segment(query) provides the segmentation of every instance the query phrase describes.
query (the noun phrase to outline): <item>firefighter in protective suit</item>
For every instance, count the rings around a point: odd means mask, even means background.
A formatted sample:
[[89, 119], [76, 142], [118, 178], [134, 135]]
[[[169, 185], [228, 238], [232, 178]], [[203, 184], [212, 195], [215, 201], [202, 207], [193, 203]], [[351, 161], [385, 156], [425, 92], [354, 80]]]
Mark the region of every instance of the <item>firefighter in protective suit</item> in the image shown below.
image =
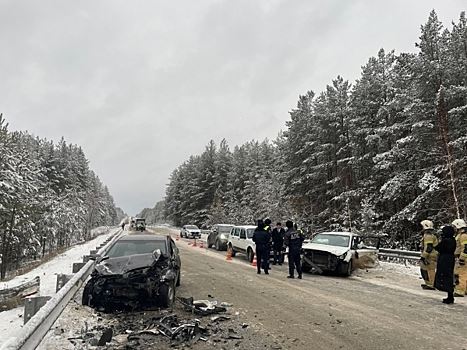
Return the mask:
[[456, 230], [456, 249], [455, 253], [456, 259], [456, 263], [454, 272], [455, 280], [455, 285], [454, 296], [459, 297], [464, 297], [467, 291], [467, 223], [462, 219], [455, 219], [452, 223]]
[[422, 234], [421, 245], [422, 249], [420, 261], [420, 265], [421, 275], [425, 282], [425, 283], [420, 286], [424, 289], [434, 290], [434, 282], [436, 271], [437, 252], [434, 248], [438, 243], [438, 239], [435, 233], [433, 222], [429, 220], [424, 220], [420, 223], [422, 227]]

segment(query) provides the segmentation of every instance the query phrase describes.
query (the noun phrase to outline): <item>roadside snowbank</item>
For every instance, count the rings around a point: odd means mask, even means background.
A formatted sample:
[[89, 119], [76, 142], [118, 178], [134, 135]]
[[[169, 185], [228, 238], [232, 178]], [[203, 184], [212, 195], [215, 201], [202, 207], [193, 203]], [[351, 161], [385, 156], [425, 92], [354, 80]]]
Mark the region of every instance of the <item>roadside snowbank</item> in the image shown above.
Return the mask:
[[[40, 276], [40, 295], [55, 295], [56, 274], [71, 274], [73, 263], [82, 261], [83, 255], [89, 254], [89, 251], [95, 248], [102, 243], [111, 235], [115, 233], [120, 228], [112, 228], [104, 230], [97, 228], [102, 232], [109, 231], [88, 242], [72, 247], [62, 254], [43, 264], [23, 275], [18, 276], [7, 282], [0, 282], [0, 289], [7, 288], [18, 285], [32, 279], [36, 276]], [[0, 338], [0, 348], [3, 341], [21, 331], [23, 324], [23, 317], [24, 307], [23, 306], [6, 311], [0, 312], [0, 333], [4, 336]]]
[[[103, 228], [97, 228], [93, 230], [93, 234], [101, 234], [94, 239], [84, 243], [71, 247], [63, 253], [58, 255], [49, 261], [22, 275], [17, 276], [8, 281], [0, 282], [0, 290], [14, 287], [33, 279], [34, 277], [39, 276], [40, 278], [40, 295], [51, 295], [55, 293], [56, 277], [57, 274], [72, 274], [72, 266], [74, 262], [82, 262], [82, 255], [87, 255], [91, 249], [95, 249], [95, 247], [105, 241], [107, 237], [113, 233], [117, 229]], [[103, 232], [108, 232], [104, 234], [102, 234]]]

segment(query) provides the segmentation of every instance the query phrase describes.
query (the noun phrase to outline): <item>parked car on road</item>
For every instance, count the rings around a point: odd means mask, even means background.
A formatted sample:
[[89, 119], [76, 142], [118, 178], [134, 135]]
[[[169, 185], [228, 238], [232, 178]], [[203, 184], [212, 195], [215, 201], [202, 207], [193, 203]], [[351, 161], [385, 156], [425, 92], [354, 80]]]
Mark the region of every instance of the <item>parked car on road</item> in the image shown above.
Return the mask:
[[123, 309], [132, 309], [154, 303], [164, 307], [170, 307], [175, 299], [175, 288], [180, 285], [181, 273], [181, 263], [178, 249], [171, 237], [146, 233], [124, 235], [112, 245], [105, 256], [99, 258], [90, 279], [83, 290], [82, 303], [89, 306], [109, 312]]
[[213, 246], [218, 250], [226, 250], [229, 237], [231, 230], [234, 226], [227, 224], [217, 224], [212, 226], [211, 230], [207, 238], [207, 244], [209, 249]]
[[184, 225], [181, 230], [180, 232], [180, 236], [182, 237], [189, 238], [201, 238], [201, 230], [195, 225]]
[[302, 247], [303, 252], [302, 259], [302, 267], [304, 272], [315, 271], [320, 273], [325, 272], [333, 272], [347, 276], [350, 276], [354, 268], [367, 266], [375, 262], [377, 258], [378, 247], [365, 246], [364, 239], [357, 234], [349, 232], [323, 232], [315, 235], [309, 243], [304, 243]]
[[232, 227], [227, 245], [229, 249], [231, 249], [233, 258], [237, 252], [245, 253], [249, 262], [253, 261], [256, 246], [252, 239], [256, 226], [248, 225], [243, 226], [236, 226]]

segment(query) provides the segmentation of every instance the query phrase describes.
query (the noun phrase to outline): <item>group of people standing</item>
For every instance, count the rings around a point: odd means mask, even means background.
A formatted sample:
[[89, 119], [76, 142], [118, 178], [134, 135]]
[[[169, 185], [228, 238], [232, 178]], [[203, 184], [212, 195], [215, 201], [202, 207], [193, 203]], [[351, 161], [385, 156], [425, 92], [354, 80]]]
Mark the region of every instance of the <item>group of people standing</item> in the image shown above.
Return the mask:
[[447, 298], [443, 299], [443, 303], [450, 304], [454, 303], [454, 297], [464, 297], [467, 290], [467, 223], [462, 219], [456, 219], [449, 225], [444, 226], [441, 231], [441, 237], [438, 236], [434, 228], [433, 222], [429, 220], [423, 220], [421, 223], [422, 228], [420, 268], [422, 277], [425, 283], [420, 286], [424, 289], [445, 291], [448, 295]]
[[258, 220], [256, 229], [252, 238], [256, 245], [257, 267], [257, 273], [261, 275], [261, 269], [263, 269], [265, 274], [269, 274], [269, 263], [271, 247], [273, 251], [273, 265], [277, 264], [282, 265], [284, 258], [285, 249], [288, 247], [288, 252], [289, 274], [286, 278], [295, 278], [295, 270], [300, 280], [302, 277], [301, 258], [300, 253], [304, 239], [303, 234], [291, 220], [286, 221], [286, 229], [282, 228], [282, 224], [278, 222], [275, 228], [271, 230], [271, 219], [265, 220]]

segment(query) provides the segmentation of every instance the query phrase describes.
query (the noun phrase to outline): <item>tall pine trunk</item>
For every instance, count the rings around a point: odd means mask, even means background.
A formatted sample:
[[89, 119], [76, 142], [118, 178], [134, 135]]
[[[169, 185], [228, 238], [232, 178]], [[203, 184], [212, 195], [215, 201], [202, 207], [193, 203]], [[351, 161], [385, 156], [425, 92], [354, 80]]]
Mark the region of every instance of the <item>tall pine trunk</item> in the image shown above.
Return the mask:
[[455, 176], [454, 158], [451, 147], [449, 144], [449, 135], [448, 116], [448, 112], [445, 99], [445, 90], [443, 85], [441, 85], [438, 92], [437, 105], [437, 114], [438, 122], [439, 134], [443, 149], [445, 154], [446, 164], [448, 171], [450, 181], [451, 193], [453, 200], [454, 208], [457, 218], [460, 218], [460, 208], [459, 203], [456, 182], [457, 184], [456, 174]]

